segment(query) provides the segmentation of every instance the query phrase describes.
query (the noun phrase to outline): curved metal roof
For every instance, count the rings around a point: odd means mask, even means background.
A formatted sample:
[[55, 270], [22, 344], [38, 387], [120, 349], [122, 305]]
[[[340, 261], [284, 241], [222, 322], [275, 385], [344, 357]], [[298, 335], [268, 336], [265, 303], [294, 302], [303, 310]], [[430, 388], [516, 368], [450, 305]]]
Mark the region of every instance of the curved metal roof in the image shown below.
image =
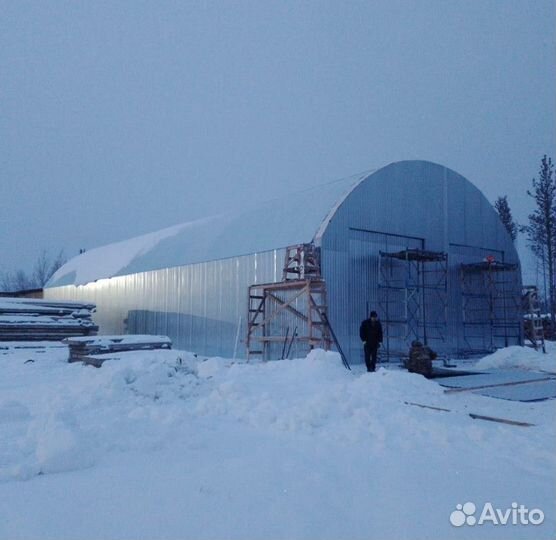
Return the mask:
[[315, 186], [280, 198], [248, 206], [243, 209], [177, 225], [159, 231], [89, 250], [71, 259], [54, 274], [46, 286], [53, 287], [68, 285], [81, 285], [105, 278], [220, 259], [269, 250], [312, 241], [339, 205], [357, 184], [369, 176], [370, 171], [322, 185]]
[[509, 251], [510, 258], [518, 260], [515, 250], [496, 213], [484, 196], [473, 184], [457, 173], [441, 165], [417, 160], [396, 162], [382, 168], [307, 189], [273, 200], [247, 206], [241, 210], [173, 226], [160, 231], [90, 250], [70, 260], [53, 275], [46, 287], [81, 285], [101, 279], [251, 254], [313, 241], [316, 245], [341, 250], [346, 230], [352, 227], [401, 235], [410, 234], [428, 239], [427, 248], [447, 252], [448, 244], [495, 247], [499, 244]]

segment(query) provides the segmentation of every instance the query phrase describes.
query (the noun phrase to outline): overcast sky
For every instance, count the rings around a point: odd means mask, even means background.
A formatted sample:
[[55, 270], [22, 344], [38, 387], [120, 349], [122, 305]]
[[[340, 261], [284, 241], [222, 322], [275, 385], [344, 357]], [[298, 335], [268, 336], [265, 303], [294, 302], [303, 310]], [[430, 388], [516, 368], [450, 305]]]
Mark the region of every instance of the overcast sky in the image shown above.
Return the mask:
[[544, 153], [556, 157], [556, 72], [555, 5], [553, 0], [403, 0], [261, 2], [49, 1], [0, 0], [0, 270], [30, 269], [42, 249], [74, 256], [80, 248], [91, 248], [241, 205], [244, 200], [266, 199], [404, 159], [426, 159], [446, 165], [473, 181], [491, 201], [505, 193], [517, 218], [523, 222], [532, 206], [525, 193]]

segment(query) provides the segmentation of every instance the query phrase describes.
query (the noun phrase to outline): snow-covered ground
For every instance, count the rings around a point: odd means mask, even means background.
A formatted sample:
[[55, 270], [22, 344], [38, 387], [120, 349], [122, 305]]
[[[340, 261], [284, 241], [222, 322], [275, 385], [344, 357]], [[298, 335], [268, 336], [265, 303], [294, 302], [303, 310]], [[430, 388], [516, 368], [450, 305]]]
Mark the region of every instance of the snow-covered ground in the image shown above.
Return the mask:
[[[462, 393], [446, 394], [441, 386], [418, 375], [382, 368], [372, 374], [344, 370], [337, 354], [314, 351], [305, 359], [249, 364], [218, 358], [195, 358], [192, 354], [176, 350], [123, 353], [120, 360], [107, 362], [100, 368], [67, 363], [66, 347], [44, 349], [0, 349], [0, 539], [268, 539], [289, 538], [324, 539], [555, 538], [556, 526], [556, 400], [522, 403]], [[458, 504], [475, 503], [477, 520], [486, 502], [505, 512], [513, 503], [543, 510], [545, 518], [541, 525], [451, 525], [450, 518]], [[494, 368], [497, 361], [538, 369], [554, 362], [554, 348], [545, 357], [525, 349], [503, 351], [482, 362]], [[471, 419], [469, 412], [536, 424], [530, 428]], [[437, 407], [448, 411], [420, 407], [415, 404]]]
[[549, 342], [545, 342], [547, 354], [541, 354], [533, 349], [516, 346], [512, 346], [498, 350], [492, 354], [480, 359], [475, 365], [476, 369], [510, 368], [520, 368], [530, 370], [545, 371], [551, 373], [556, 373], [556, 344]]

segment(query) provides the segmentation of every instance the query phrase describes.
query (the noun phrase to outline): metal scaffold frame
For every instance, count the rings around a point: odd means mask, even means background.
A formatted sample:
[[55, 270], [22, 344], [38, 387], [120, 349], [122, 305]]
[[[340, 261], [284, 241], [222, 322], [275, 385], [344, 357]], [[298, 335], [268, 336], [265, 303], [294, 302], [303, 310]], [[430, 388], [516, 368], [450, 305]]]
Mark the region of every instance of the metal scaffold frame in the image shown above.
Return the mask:
[[311, 243], [287, 247], [283, 272], [283, 281], [274, 283], [256, 284], [249, 286], [247, 337], [246, 341], [248, 358], [257, 357], [265, 360], [289, 358], [292, 346], [297, 354], [301, 348], [304, 353], [314, 348], [319, 347], [329, 351], [332, 341], [327, 315], [326, 284], [320, 275], [319, 252]]
[[508, 346], [513, 337], [513, 343], [522, 343], [521, 297], [518, 272], [519, 265], [497, 261], [491, 256], [480, 262], [461, 265], [462, 311], [463, 335], [467, 353], [476, 354], [492, 352], [498, 348]]
[[418, 249], [408, 249], [397, 252], [379, 252], [379, 282], [378, 286], [380, 315], [385, 328], [386, 355], [388, 359], [392, 357], [399, 358], [406, 355], [412, 340], [419, 339], [425, 344], [435, 340], [445, 342], [447, 333], [448, 258], [446, 253], [429, 251]]

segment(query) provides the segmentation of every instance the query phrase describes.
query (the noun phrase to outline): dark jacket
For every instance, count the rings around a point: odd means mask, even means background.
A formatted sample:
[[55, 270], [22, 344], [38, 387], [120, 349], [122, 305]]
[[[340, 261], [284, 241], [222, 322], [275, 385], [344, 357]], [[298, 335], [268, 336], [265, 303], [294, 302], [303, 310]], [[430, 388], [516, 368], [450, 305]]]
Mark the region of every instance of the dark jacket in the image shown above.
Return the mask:
[[375, 348], [382, 342], [383, 338], [382, 325], [378, 319], [374, 322], [370, 319], [366, 319], [361, 323], [360, 330], [360, 336], [361, 340], [367, 343], [370, 347]]

